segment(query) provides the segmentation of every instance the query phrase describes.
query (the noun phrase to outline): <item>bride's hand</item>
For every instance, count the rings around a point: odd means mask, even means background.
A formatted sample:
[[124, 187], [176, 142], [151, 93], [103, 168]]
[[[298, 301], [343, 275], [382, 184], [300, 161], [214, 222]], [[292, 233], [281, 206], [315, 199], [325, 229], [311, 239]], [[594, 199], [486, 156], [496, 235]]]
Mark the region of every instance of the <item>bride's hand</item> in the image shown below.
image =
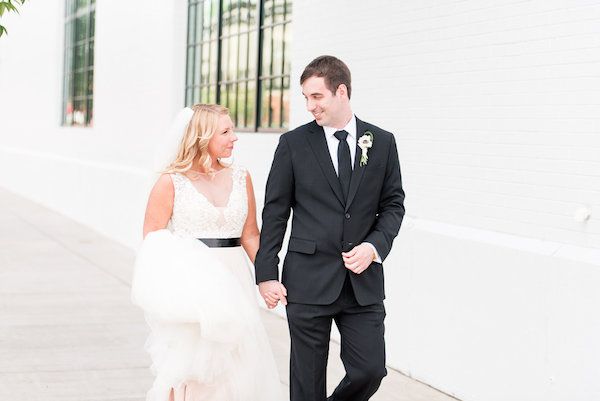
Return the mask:
[[266, 304], [269, 309], [273, 309], [280, 300], [283, 305], [287, 305], [287, 291], [284, 285], [277, 280], [270, 280], [263, 282], [259, 283], [259, 291]]

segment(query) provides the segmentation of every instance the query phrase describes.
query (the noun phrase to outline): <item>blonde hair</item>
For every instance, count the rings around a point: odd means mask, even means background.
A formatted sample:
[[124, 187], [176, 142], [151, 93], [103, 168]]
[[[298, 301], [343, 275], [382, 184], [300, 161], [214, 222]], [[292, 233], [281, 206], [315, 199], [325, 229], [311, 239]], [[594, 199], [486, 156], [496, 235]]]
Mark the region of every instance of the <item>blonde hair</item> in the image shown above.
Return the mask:
[[215, 104], [196, 104], [190, 107], [194, 112], [186, 129], [178, 149], [176, 157], [162, 173], [184, 173], [191, 169], [194, 160], [199, 156], [199, 164], [204, 167], [207, 172], [212, 172], [212, 162], [207, 150], [209, 141], [217, 131], [220, 116], [229, 114], [229, 110], [223, 106]]

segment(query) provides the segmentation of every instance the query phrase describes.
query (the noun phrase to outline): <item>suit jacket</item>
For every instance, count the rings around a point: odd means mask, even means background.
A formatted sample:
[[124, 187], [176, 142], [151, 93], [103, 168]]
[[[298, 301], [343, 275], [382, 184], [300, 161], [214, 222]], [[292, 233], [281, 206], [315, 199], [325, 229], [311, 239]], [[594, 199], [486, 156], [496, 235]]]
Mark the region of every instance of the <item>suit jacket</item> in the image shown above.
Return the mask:
[[405, 195], [402, 188], [400, 168], [395, 140], [392, 134], [357, 118], [357, 139], [369, 130], [373, 135], [373, 144], [368, 153], [368, 164], [360, 166], [361, 149], [357, 148], [347, 203], [343, 198], [341, 185], [335, 171], [327, 145], [324, 130], [314, 121], [283, 134], [276, 150], [267, 183], [263, 213], [260, 246], [255, 262], [257, 283], [278, 278], [279, 252], [281, 248], [290, 213], [293, 209], [291, 234], [282, 272], [282, 282], [287, 288], [289, 302], [320, 305], [332, 304], [339, 295], [348, 273], [359, 305], [368, 305], [380, 302], [385, 298], [383, 266], [375, 261], [360, 275], [345, 269], [341, 253], [365, 241], [374, 245], [383, 261], [389, 253], [394, 239], [398, 232], [405, 212], [403, 204]]

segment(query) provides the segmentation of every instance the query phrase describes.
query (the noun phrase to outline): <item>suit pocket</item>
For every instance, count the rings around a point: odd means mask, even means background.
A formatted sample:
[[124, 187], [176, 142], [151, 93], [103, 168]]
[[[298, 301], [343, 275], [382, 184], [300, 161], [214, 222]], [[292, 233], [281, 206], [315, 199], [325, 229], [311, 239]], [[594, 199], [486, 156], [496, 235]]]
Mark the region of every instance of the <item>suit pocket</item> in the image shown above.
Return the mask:
[[295, 237], [290, 237], [288, 245], [288, 250], [291, 251], [307, 254], [314, 254], [316, 251], [316, 245], [315, 241], [302, 239]]

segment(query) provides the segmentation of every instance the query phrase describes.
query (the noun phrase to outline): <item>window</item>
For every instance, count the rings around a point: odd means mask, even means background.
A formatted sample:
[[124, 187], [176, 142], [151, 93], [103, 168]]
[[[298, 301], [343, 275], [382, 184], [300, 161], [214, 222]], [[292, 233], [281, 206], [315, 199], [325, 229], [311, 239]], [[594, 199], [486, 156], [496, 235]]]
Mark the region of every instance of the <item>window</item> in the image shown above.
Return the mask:
[[93, 83], [95, 11], [95, 0], [66, 0], [65, 25], [65, 43], [63, 101], [62, 124], [68, 126], [88, 126], [93, 124]]
[[242, 130], [281, 131], [288, 127], [289, 115], [290, 60], [289, 53], [292, 0], [188, 0], [187, 66], [185, 104], [190, 105], [197, 103], [218, 103], [228, 107], [235, 125]]

